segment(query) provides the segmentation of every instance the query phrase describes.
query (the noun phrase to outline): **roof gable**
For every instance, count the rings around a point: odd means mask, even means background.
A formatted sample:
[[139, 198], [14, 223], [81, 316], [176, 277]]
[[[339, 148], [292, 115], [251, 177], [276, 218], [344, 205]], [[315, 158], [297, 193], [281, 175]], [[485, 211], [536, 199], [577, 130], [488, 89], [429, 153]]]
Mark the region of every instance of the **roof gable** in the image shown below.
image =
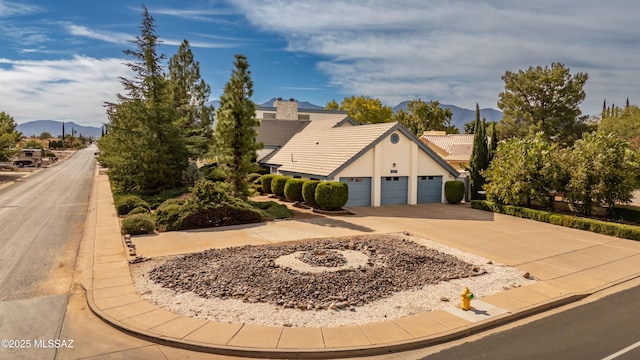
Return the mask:
[[441, 166], [454, 176], [459, 176], [458, 172], [399, 123], [385, 123], [368, 125], [335, 127], [331, 128], [316, 126], [313, 121], [304, 130], [292, 137], [290, 141], [264, 163], [274, 166], [278, 166], [279, 171], [300, 174], [305, 174], [328, 178], [332, 178], [336, 174], [348, 166], [393, 132], [398, 131], [415, 143]]

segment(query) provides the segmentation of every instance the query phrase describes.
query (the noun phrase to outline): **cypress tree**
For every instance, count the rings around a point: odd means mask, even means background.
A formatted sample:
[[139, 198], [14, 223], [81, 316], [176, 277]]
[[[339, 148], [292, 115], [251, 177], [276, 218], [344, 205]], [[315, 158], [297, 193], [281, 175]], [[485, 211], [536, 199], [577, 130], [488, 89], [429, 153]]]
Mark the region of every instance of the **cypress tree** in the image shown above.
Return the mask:
[[262, 149], [262, 143], [256, 143], [257, 132], [255, 128], [261, 124], [255, 117], [255, 105], [251, 99], [253, 92], [253, 83], [246, 56], [242, 55], [235, 55], [234, 69], [230, 79], [225, 86], [223, 94], [220, 99], [220, 105], [216, 112], [215, 141], [215, 152], [218, 164], [223, 170], [235, 196], [246, 197], [249, 193], [249, 185], [246, 179], [247, 174], [255, 169], [255, 160], [257, 156], [257, 150]]
[[480, 113], [478, 104], [476, 104], [476, 116], [474, 126], [474, 139], [472, 153], [470, 159], [470, 183], [471, 199], [476, 200], [480, 198], [479, 194], [485, 182], [484, 176], [480, 172], [488, 168], [489, 162], [489, 153], [486, 134], [486, 121], [484, 118], [480, 122]]
[[607, 113], [606, 98], [603, 103], [602, 113], [601, 114], [601, 118], [603, 119], [607, 117]]
[[62, 122], [62, 138], [63, 142], [65, 138], [65, 129], [64, 122]]
[[489, 163], [492, 161], [498, 146], [498, 139], [496, 127], [496, 122], [492, 122], [492, 128], [491, 141], [489, 145]]

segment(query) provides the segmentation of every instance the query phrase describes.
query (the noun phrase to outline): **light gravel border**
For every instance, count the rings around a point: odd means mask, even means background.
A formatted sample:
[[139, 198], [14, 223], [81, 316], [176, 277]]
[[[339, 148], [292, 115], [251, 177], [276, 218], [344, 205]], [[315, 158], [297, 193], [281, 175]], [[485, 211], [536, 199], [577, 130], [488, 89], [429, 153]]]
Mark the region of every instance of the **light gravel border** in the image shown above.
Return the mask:
[[237, 299], [206, 299], [191, 292], [181, 293], [162, 287], [149, 279], [148, 274], [150, 270], [173, 257], [154, 258], [148, 261], [130, 265], [130, 269], [136, 291], [146, 300], [162, 308], [184, 316], [226, 323], [243, 323], [267, 326], [314, 327], [330, 327], [349, 326], [395, 319], [452, 306], [459, 306], [461, 291], [467, 286], [477, 298], [536, 282], [533, 278], [525, 278], [522, 271], [512, 267], [494, 263], [485, 258], [469, 253], [417, 236], [407, 236], [411, 240], [422, 245], [454, 256], [464, 261], [481, 267], [487, 274], [442, 282], [436, 285], [429, 285], [417, 290], [399, 292], [389, 297], [364, 305], [349, 309], [331, 310], [309, 310], [291, 309], [264, 303], [247, 303]]

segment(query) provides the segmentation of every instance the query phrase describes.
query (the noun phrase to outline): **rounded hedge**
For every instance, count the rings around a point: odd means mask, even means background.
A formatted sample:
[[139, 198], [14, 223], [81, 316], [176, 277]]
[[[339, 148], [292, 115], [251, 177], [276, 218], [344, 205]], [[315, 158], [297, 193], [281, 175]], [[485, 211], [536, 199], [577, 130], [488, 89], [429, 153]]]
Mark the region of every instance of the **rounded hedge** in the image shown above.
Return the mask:
[[121, 216], [129, 214], [132, 210], [138, 207], [143, 207], [150, 211], [150, 207], [148, 203], [143, 200], [138, 196], [130, 195], [131, 196], [126, 196], [120, 199], [116, 203], [116, 208], [118, 215], [122, 215]]
[[121, 227], [121, 233], [124, 234], [138, 235], [141, 234], [149, 234], [154, 233], [156, 226], [155, 222], [151, 214], [145, 213], [147, 214], [136, 214], [125, 217], [122, 222]]
[[304, 202], [308, 205], [312, 207], [318, 206], [317, 205], [315, 201], [315, 194], [316, 188], [320, 181], [314, 180], [305, 180], [302, 186], [302, 194]]
[[130, 211], [127, 215], [141, 214], [144, 213], [150, 213], [150, 210], [146, 207], [142, 206], [138, 206]]
[[465, 192], [465, 185], [463, 181], [446, 181], [445, 184], [445, 197], [448, 203], [455, 204], [459, 203], [463, 200]]
[[296, 202], [300, 202], [304, 201], [302, 193], [302, 188], [305, 181], [306, 180], [298, 179], [291, 178], [286, 181], [284, 189], [284, 194], [286, 198], [290, 201]]
[[261, 176], [261, 174], [257, 173], [249, 173], [247, 176], [247, 182], [252, 183], [253, 183], [258, 180]]
[[271, 187], [272, 193], [278, 196], [283, 197], [284, 195], [284, 188], [286, 183], [288, 179], [287, 177], [279, 175], [279, 176], [274, 177], [272, 181], [271, 182]]
[[348, 184], [341, 182], [322, 182], [317, 185], [315, 193], [315, 203], [322, 209], [332, 211], [339, 210], [348, 202]]
[[271, 174], [266, 174], [268, 175], [264, 175], [259, 179], [261, 179], [262, 191], [268, 194], [272, 194], [273, 193], [272, 188], [272, 180], [279, 175]]
[[156, 225], [159, 229], [161, 227], [167, 230], [176, 230], [179, 222], [180, 216], [180, 211], [183, 205], [186, 201], [182, 199], [168, 199], [159, 206], [156, 210], [154, 214]]

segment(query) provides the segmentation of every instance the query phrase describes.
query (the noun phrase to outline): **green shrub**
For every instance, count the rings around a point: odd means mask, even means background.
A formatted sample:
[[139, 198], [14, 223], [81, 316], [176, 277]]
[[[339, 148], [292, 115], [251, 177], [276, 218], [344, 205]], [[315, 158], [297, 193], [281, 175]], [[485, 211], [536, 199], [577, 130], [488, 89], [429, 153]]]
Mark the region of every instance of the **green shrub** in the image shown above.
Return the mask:
[[640, 208], [635, 206], [616, 205], [612, 208], [610, 212], [613, 219], [617, 219], [621, 220], [640, 224]]
[[306, 180], [298, 179], [291, 178], [286, 181], [284, 189], [284, 194], [286, 198], [290, 201], [296, 202], [300, 202], [304, 201], [302, 193], [302, 187], [305, 181]]
[[461, 202], [464, 198], [465, 190], [465, 185], [463, 181], [446, 181], [445, 184], [445, 197], [448, 203], [453, 204], [457, 204]]
[[260, 202], [250, 201], [246, 202], [253, 207], [262, 211], [264, 216], [271, 219], [281, 219], [292, 218], [293, 214], [291, 210], [289, 210], [287, 206], [273, 201]]
[[197, 203], [205, 205], [216, 204], [231, 203], [234, 199], [229, 195], [230, 191], [230, 187], [228, 184], [220, 182], [215, 182], [205, 179], [199, 179], [190, 190], [191, 196], [187, 201], [191, 203]]
[[142, 206], [138, 206], [130, 211], [127, 215], [141, 214], [146, 213], [150, 213], [150, 212], [149, 208]]
[[150, 211], [150, 207], [148, 203], [137, 196], [133, 195], [128, 195], [130, 196], [125, 196], [121, 198], [116, 201], [116, 208], [118, 215], [126, 215], [135, 208], [140, 207], [145, 207]]
[[183, 230], [233, 225], [253, 223], [264, 221], [261, 211], [241, 201], [236, 202], [219, 205], [206, 206], [202, 207], [195, 204], [187, 203], [181, 207], [178, 221], [176, 225], [176, 230]]
[[472, 208], [482, 210], [495, 212], [539, 221], [572, 228], [633, 240], [640, 240], [640, 227], [597, 220], [593, 219], [553, 213], [546, 211], [532, 209], [514, 206], [496, 204], [488, 201], [478, 200], [474, 200], [470, 203]]
[[266, 174], [268, 175], [264, 175], [260, 178], [261, 180], [262, 189], [265, 193], [269, 194], [273, 194], [272, 187], [272, 180], [279, 175], [273, 174]]
[[182, 171], [182, 182], [183, 186], [190, 187], [194, 185], [197, 180], [198, 180], [204, 177], [195, 162], [190, 162], [186, 169]]
[[219, 167], [213, 166], [212, 165], [211, 169], [208, 174], [206, 172], [205, 174], [205, 178], [211, 181], [216, 182], [222, 182], [226, 181], [227, 177], [223, 169]]
[[272, 179], [271, 183], [271, 187], [273, 194], [282, 197], [284, 197], [284, 188], [288, 178], [284, 176], [277, 176]]
[[147, 214], [136, 214], [125, 217], [122, 221], [121, 230], [122, 234], [132, 234], [130, 235], [148, 234], [153, 233], [155, 229], [155, 222], [153, 218], [150, 214], [146, 213]]
[[339, 210], [348, 202], [348, 184], [341, 182], [322, 182], [317, 185], [314, 199], [317, 205], [322, 209], [332, 211]]
[[156, 210], [154, 214], [156, 224], [158, 228], [163, 228], [167, 230], [177, 230], [182, 206], [186, 201], [182, 199], [168, 199], [159, 206]]
[[261, 176], [261, 174], [257, 173], [249, 173], [247, 176], [247, 182], [252, 183], [256, 182]]
[[302, 188], [302, 194], [304, 202], [308, 205], [312, 207], [314, 207], [317, 205], [315, 201], [315, 194], [316, 188], [320, 181], [314, 180], [306, 180], [308, 181], [304, 181]]

